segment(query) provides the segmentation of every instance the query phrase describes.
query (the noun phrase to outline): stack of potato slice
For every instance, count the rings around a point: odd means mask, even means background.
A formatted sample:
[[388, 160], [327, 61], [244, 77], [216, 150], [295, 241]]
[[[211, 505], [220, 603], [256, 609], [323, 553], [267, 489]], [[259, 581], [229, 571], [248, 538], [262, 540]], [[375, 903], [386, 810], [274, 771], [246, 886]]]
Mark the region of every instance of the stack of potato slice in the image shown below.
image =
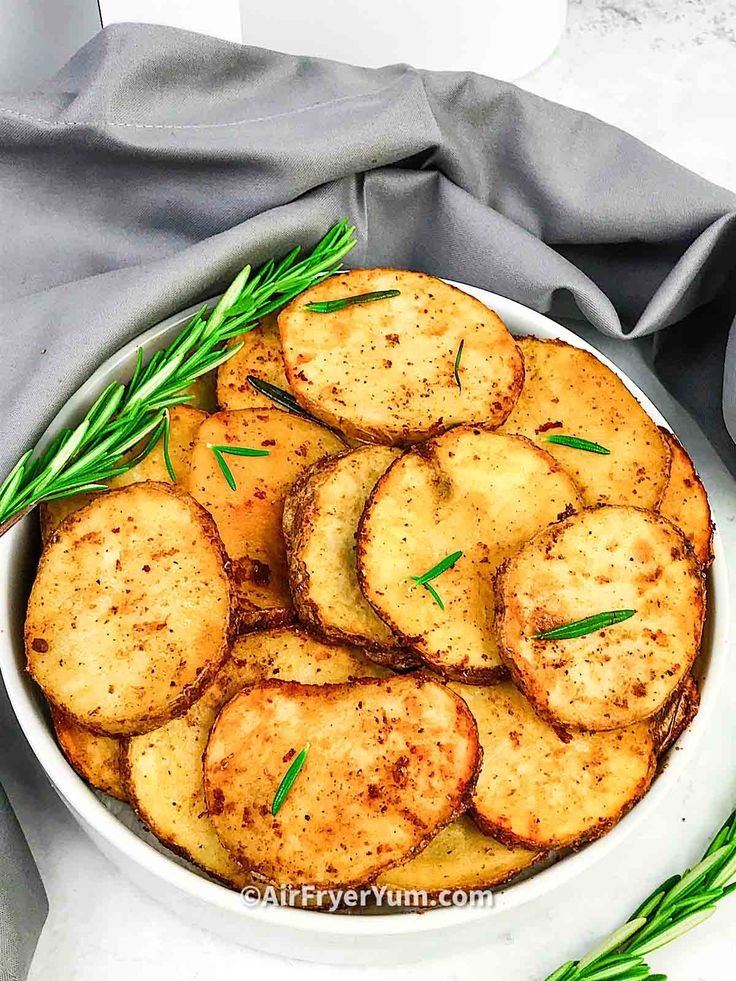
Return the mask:
[[[332, 889], [375, 884], [432, 905], [448, 891], [492, 888], [605, 833], [647, 792], [662, 756], [696, 715], [699, 695], [693, 676], [706, 610], [705, 573], [712, 559], [712, 525], [707, 496], [686, 452], [672, 434], [659, 429], [616, 375], [589, 352], [559, 341], [512, 337], [501, 320], [478, 300], [425, 274], [377, 268], [330, 276], [243, 337], [244, 347], [217, 372], [217, 405], [171, 410], [172, 485], [161, 446], [101, 494], [48, 503], [40, 514], [44, 547], [25, 620], [28, 667], [49, 701], [60, 747], [90, 785], [130, 803], [146, 826], [172, 850], [233, 889], [253, 882]], [[288, 391], [305, 413], [287, 413], [250, 385], [253, 377]], [[623, 615], [577, 632], [560, 629], [612, 610]], [[283, 780], [297, 759], [301, 768], [283, 793]]]

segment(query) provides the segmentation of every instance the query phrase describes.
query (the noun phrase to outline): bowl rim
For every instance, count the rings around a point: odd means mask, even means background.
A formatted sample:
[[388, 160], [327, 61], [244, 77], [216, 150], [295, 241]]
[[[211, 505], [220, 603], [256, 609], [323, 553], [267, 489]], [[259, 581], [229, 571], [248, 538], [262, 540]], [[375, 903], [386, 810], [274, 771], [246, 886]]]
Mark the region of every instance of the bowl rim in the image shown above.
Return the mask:
[[[525, 879], [493, 891], [493, 905], [438, 907], [419, 915], [400, 910], [375, 916], [341, 916], [327, 912], [272, 905], [245, 906], [240, 893], [186, 868], [136, 834], [113, 814], [66, 761], [33, 695], [32, 682], [17, 663], [7, 636], [9, 630], [0, 623], [0, 632], [6, 635], [0, 649], [0, 668], [15, 716], [32, 750], [65, 804], [84, 828], [102, 837], [108, 845], [139, 867], [188, 896], [232, 914], [273, 927], [316, 934], [364, 937], [427, 933], [467, 924], [499, 912], [516, 909], [564, 885], [616, 849], [662, 802], [689, 765], [702, 734], [709, 722], [727, 657], [729, 610], [727, 573], [721, 540], [717, 528], [714, 535], [714, 561], [709, 572], [710, 610], [708, 615], [710, 642], [699, 713], [677, 743], [678, 753], [671, 752], [647, 794], [604, 836]], [[447, 280], [496, 311], [516, 337], [527, 333], [546, 338], [556, 338], [591, 352], [617, 375], [658, 425], [672, 430], [656, 406], [623, 371], [590, 344], [550, 318], [506, 297], [463, 283]], [[152, 347], [161, 336], [183, 324], [202, 307], [199, 303], [156, 324], [123, 346], [95, 371], [51, 422], [40, 442], [48, 441], [65, 418], [88, 404], [112, 376], [124, 377], [139, 346]], [[22, 527], [33, 518], [29, 516], [0, 538], [0, 574], [4, 596], [12, 587], [8, 577], [9, 556]]]

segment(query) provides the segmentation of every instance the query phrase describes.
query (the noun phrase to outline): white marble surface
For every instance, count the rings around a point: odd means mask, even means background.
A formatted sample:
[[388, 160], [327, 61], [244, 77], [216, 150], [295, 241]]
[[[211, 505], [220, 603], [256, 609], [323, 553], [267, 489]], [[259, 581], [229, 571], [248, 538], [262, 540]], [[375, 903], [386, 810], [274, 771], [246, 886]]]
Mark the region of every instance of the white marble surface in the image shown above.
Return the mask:
[[[736, 734], [736, 670], [735, 666], [700, 755], [700, 763], [673, 791], [665, 807], [646, 824], [638, 840], [577, 880], [573, 885], [523, 910], [490, 922], [487, 946], [473, 952], [449, 951], [443, 960], [383, 970], [331, 968], [268, 957], [220, 940], [178, 920], [120, 877], [79, 831], [49, 787], [11, 721], [4, 696], [0, 696], [0, 775], [23, 823], [46, 884], [51, 910], [30, 975], [31, 981], [170, 981], [249, 976], [259, 972], [276, 979], [298, 974], [303, 981], [340, 979], [356, 974], [370, 981], [484, 978], [490, 981], [537, 981], [566, 958], [577, 955], [622, 919], [657, 882], [696, 858], [714, 828], [736, 802], [736, 772], [732, 763]], [[591, 112], [631, 132], [706, 177], [736, 189], [736, 2], [721, 0], [572, 0], [567, 34], [554, 57], [520, 84], [539, 94]], [[710, 921], [674, 947], [651, 956], [651, 964], [675, 981], [720, 981], [732, 975], [736, 944], [736, 897], [731, 897]], [[731, 488], [719, 520], [733, 550], [736, 546], [736, 512]], [[696, 441], [692, 446], [697, 463], [707, 470], [709, 449]], [[662, 409], [669, 415], [666, 398], [661, 394]]]

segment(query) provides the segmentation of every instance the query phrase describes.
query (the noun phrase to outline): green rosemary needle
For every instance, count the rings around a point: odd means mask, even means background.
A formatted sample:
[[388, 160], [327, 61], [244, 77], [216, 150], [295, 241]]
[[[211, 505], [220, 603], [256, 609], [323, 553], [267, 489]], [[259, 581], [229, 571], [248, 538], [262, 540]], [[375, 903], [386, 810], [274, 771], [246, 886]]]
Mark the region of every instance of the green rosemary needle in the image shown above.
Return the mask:
[[462, 392], [462, 385], [459, 373], [460, 366], [464, 345], [464, 339], [461, 339], [456, 355], [454, 363], [454, 375], [456, 384], [460, 392]]
[[425, 573], [419, 576], [408, 576], [407, 579], [412, 581], [417, 585], [423, 586], [431, 595], [441, 610], [445, 611], [445, 606], [440, 596], [436, 590], [431, 584], [431, 582], [453, 566], [463, 555], [463, 551], [456, 551], [447, 556]]
[[400, 295], [400, 291], [395, 289], [378, 291], [325, 301], [314, 302], [305, 304], [304, 309], [313, 312], [322, 314], [327, 313], [336, 312], [349, 307], [378, 301], [391, 298]]
[[261, 318], [339, 269], [342, 258], [355, 244], [354, 229], [345, 219], [335, 225], [306, 257], [300, 260], [298, 246], [281, 260], [271, 260], [255, 273], [246, 265], [210, 312], [206, 304], [188, 323], [167, 349], [156, 352], [145, 366], [142, 348], [138, 352], [134, 373], [127, 385], [116, 382], [109, 384], [76, 427], [61, 430], [45, 451], [30, 450], [21, 457], [0, 485], [0, 535], [43, 500], [52, 500], [90, 490], [105, 489], [110, 479], [137, 464], [166, 432], [165, 411], [172, 406], [187, 403], [193, 398], [184, 392], [192, 382], [236, 354], [243, 343], [228, 346], [228, 341], [253, 329]]
[[254, 449], [229, 445], [217, 445], [207, 444], [208, 448], [212, 449], [215, 458], [228, 484], [232, 490], [236, 490], [237, 486], [233, 474], [224, 457], [225, 454], [247, 457], [262, 457], [271, 455], [269, 450]]
[[736, 889], [736, 882], [731, 881], [736, 875], [736, 811], [734, 811], [714, 838], [698, 864], [681, 875], [675, 875], [657, 887], [624, 924], [613, 932], [581, 960], [568, 962], [546, 977], [545, 981], [656, 981], [667, 981], [664, 975], [651, 973], [644, 959], [645, 955], [675, 940], [715, 913], [715, 904]]
[[256, 391], [268, 398], [281, 408], [293, 414], [298, 415], [305, 419], [330, 431], [344, 441], [344, 437], [340, 432], [318, 418], [302, 407], [291, 393], [254, 376], [248, 374], [247, 381]]
[[164, 413], [163, 448], [163, 453], [165, 465], [170, 478], [173, 483], [176, 483], [176, 474], [174, 470], [170, 455], [170, 413], [168, 407]]
[[611, 451], [607, 448], [597, 443], [573, 436], [561, 435], [553, 435], [543, 438], [547, 442], [599, 454], [609, 455]]
[[271, 810], [272, 816], [276, 816], [283, 804], [286, 797], [291, 789], [303, 766], [310, 748], [310, 744], [308, 741], [304, 747], [292, 762], [281, 781], [273, 799]]
[[558, 640], [576, 638], [599, 630], [624, 621], [634, 616], [636, 612], [635, 610], [616, 610], [601, 612], [579, 620], [568, 623], [541, 633], [533, 635], [533, 639], [550, 640]]

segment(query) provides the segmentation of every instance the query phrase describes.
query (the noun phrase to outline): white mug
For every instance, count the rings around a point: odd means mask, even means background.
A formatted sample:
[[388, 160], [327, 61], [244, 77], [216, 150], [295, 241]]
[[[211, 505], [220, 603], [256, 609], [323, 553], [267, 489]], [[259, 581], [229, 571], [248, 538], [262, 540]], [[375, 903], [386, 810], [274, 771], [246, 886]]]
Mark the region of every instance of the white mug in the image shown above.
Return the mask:
[[99, 0], [103, 23], [138, 21], [167, 24], [294, 54], [314, 55], [372, 67], [401, 62], [436, 70], [469, 70], [506, 80], [517, 79], [539, 65], [553, 52], [563, 34], [568, 0], [472, 0], [451, 4], [437, 0], [280, 0], [276, 3], [264, 3], [260, 0]]

